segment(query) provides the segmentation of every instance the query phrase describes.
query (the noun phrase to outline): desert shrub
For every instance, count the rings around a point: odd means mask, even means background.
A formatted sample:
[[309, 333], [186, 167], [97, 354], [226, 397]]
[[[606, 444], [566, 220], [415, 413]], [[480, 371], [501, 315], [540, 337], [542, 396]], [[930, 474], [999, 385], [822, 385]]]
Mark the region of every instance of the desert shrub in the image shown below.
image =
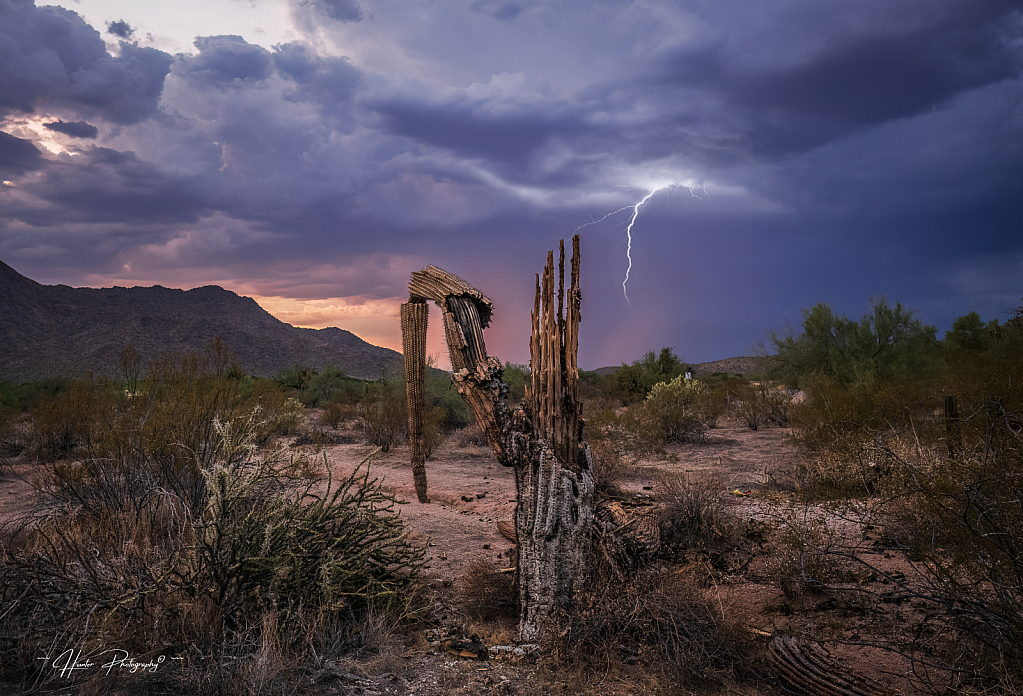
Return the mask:
[[939, 397], [926, 381], [907, 377], [873, 381], [857, 385], [844, 384], [822, 376], [809, 381], [805, 390], [806, 398], [802, 403], [790, 406], [789, 412], [796, 439], [807, 451], [818, 451], [854, 448], [864, 441], [872, 439], [871, 432], [913, 432], [925, 441], [932, 441], [940, 435], [937, 409], [940, 404]]
[[402, 440], [407, 429], [407, 410], [404, 386], [394, 381], [383, 380], [370, 386], [363, 407], [363, 428], [368, 442], [386, 452]]
[[338, 483], [329, 478], [327, 490], [322, 496], [311, 494], [312, 482], [293, 492], [284, 490], [268, 496], [280, 485], [282, 471], [272, 458], [265, 457], [254, 467], [247, 454], [253, 445], [244, 433], [236, 440], [228, 427], [220, 426], [222, 453], [215, 466], [203, 470], [210, 496], [204, 514], [196, 524], [201, 561], [207, 569], [226, 617], [233, 619], [261, 605], [291, 610], [301, 608], [332, 612], [350, 612], [374, 601], [378, 604], [408, 595], [423, 556], [423, 550], [413, 545], [393, 510], [393, 498], [384, 493], [362, 464]]
[[690, 368], [682, 362], [670, 347], [661, 348], [659, 355], [650, 350], [640, 359], [629, 365], [622, 364], [614, 374], [614, 378], [617, 383], [618, 393], [628, 404], [644, 400], [656, 383], [669, 382], [675, 378], [684, 375]]
[[332, 402], [327, 404], [320, 416], [320, 424], [326, 427], [336, 429], [343, 423], [354, 419], [357, 415], [357, 408], [353, 405]]
[[26, 451], [31, 458], [45, 462], [51, 462], [73, 454], [80, 448], [92, 445], [94, 425], [98, 416], [112, 409], [118, 401], [118, 386], [110, 380], [88, 374], [84, 378], [71, 381], [68, 387], [53, 397], [42, 402], [36, 410], [31, 438]]
[[684, 566], [654, 566], [643, 569], [623, 581], [617, 570], [608, 566], [615, 562], [605, 558], [598, 561], [592, 584], [577, 597], [573, 607], [555, 620], [556, 624], [544, 633], [542, 655], [550, 668], [581, 674], [620, 674], [628, 665], [641, 664], [646, 674], [671, 684], [673, 689], [691, 687], [725, 678], [752, 677], [760, 658], [749, 633], [744, 629], [742, 617], [729, 612], [712, 585], [710, 570], [703, 563]]
[[789, 407], [791, 400], [788, 393], [765, 381], [758, 382], [746, 382], [730, 385], [729, 390], [732, 410], [736, 418], [750, 429], [755, 430], [770, 423], [783, 427], [789, 425]]
[[697, 402], [703, 387], [698, 381], [677, 376], [672, 381], [656, 383], [651, 389], [644, 403], [645, 416], [651, 422], [661, 444], [674, 443], [688, 443], [702, 441], [707, 428], [697, 414]]
[[605, 408], [587, 417], [585, 435], [593, 455], [593, 475], [597, 490], [606, 493], [615, 493], [618, 489], [618, 484], [635, 462], [656, 452], [663, 451], [663, 441], [654, 419], [648, 417], [645, 408], [641, 405], [631, 407]]
[[[975, 321], [960, 323], [948, 349], [945, 366], [926, 378], [912, 374], [852, 384], [823, 376], [807, 383], [809, 399], [793, 411], [794, 425], [812, 470], [804, 470], [804, 483], [817, 494], [857, 494], [866, 498], [871, 524], [880, 529], [891, 553], [901, 553], [917, 572], [910, 577], [887, 577], [894, 587], [885, 591], [885, 601], [911, 601], [922, 611], [922, 620], [898, 642], [884, 645], [909, 657], [922, 687], [932, 693], [1016, 693], [1023, 680], [1023, 516], [1023, 364], [1018, 360], [1023, 348], [1023, 330], [1015, 318], [1002, 327], [979, 326]], [[942, 412], [943, 396], [956, 396], [957, 415]], [[827, 545], [808, 536], [817, 550]]]
[[711, 429], [717, 428], [721, 418], [727, 414], [729, 409], [728, 386], [720, 384], [705, 384], [697, 396], [695, 406], [697, 415], [706, 428]]
[[945, 451], [888, 453], [902, 474], [898, 486], [886, 490], [880, 510], [886, 536], [925, 572], [922, 584], [901, 586], [901, 593], [929, 605], [927, 628], [918, 632], [916, 648], [944, 667], [945, 683], [956, 688], [985, 688], [997, 693], [1010, 693], [1023, 679], [1023, 509], [1020, 504], [1023, 487], [1023, 441], [1018, 427], [1004, 433], [1004, 426], [993, 427], [986, 409], [982, 409], [976, 433], [963, 435], [968, 446], [950, 458]]
[[295, 364], [283, 370], [274, 378], [281, 386], [291, 390], [302, 391], [315, 374], [314, 370], [307, 366], [299, 364]]
[[342, 370], [333, 366], [328, 366], [319, 372], [312, 371], [302, 387], [298, 399], [307, 407], [321, 406], [335, 402], [345, 404], [353, 404], [363, 397], [367, 389], [366, 382], [346, 376]]
[[[427, 408], [443, 408], [444, 415], [442, 420], [444, 429], [456, 429], [466, 427], [474, 420], [469, 406], [461, 397], [455, 388], [449, 375], [435, 368], [437, 359], [432, 356], [428, 356], [425, 378], [425, 394], [424, 403]], [[403, 381], [401, 389], [405, 389]]]
[[915, 318], [915, 312], [898, 304], [893, 309], [884, 297], [874, 297], [871, 301], [869, 310], [859, 322], [835, 314], [829, 305], [821, 303], [803, 311], [802, 333], [797, 336], [789, 326], [780, 332], [772, 332], [770, 339], [775, 352], [772, 360], [779, 377], [788, 385], [803, 388], [805, 379], [823, 376], [844, 384], [860, 384], [878, 379], [925, 375], [933, 370], [939, 358], [935, 327], [925, 325]]
[[448, 436], [450, 432], [446, 422], [447, 412], [444, 408], [439, 406], [424, 408], [423, 421], [423, 449], [425, 458], [430, 458]]
[[803, 506], [779, 511], [774, 516], [773, 523], [779, 531], [777, 535], [777, 547], [770, 557], [767, 574], [786, 596], [793, 597], [808, 593], [821, 592], [833, 584], [849, 578], [848, 567], [843, 561], [852, 560], [845, 556], [832, 522], [835, 511], [805, 504]]
[[481, 448], [489, 450], [489, 444], [485, 435], [476, 422], [456, 430], [451, 434], [450, 439], [454, 446], [462, 449]]
[[[247, 396], [240, 388], [243, 380], [231, 373], [223, 346], [215, 343], [202, 352], [153, 361], [134, 395], [109, 380], [89, 377], [74, 381], [68, 390], [39, 408], [28, 448], [30, 456], [47, 463], [47, 482], [55, 495], [66, 501], [108, 496], [121, 498], [144, 494], [151, 474], [171, 493], [185, 500], [190, 509], [206, 498], [205, 483], [199, 472], [215, 458], [218, 435], [213, 424], [246, 419], [257, 407], [261, 415], [254, 423], [253, 436], [260, 447], [295, 428], [301, 414], [301, 404], [286, 397], [275, 385], [265, 382], [249, 387]], [[84, 467], [95, 471], [95, 476], [68, 476]], [[65, 458], [77, 465], [57, 466]], [[145, 467], [136, 464], [140, 456], [145, 458]], [[130, 505], [130, 500], [121, 500], [118, 505]]]
[[579, 397], [586, 404], [585, 408], [590, 408], [590, 403], [598, 403], [593, 412], [597, 412], [605, 407], [615, 407], [623, 405], [627, 400], [631, 400], [631, 396], [627, 398], [621, 389], [615, 373], [602, 374], [595, 371], [579, 370]]
[[615, 494], [620, 492], [619, 484], [628, 471], [626, 453], [619, 443], [609, 437], [592, 438], [588, 443], [592, 456], [592, 471], [596, 494]]
[[470, 564], [459, 583], [460, 598], [462, 606], [475, 617], [482, 620], [492, 619], [496, 617], [514, 615], [517, 605], [513, 574], [503, 573], [490, 562], [480, 559]]
[[675, 557], [694, 551], [705, 551], [735, 544], [739, 538], [734, 518], [726, 513], [722, 499], [725, 485], [718, 477], [710, 474], [692, 474], [674, 475], [664, 474], [658, 482], [659, 498], [661, 509], [659, 514], [662, 543], [662, 556]]

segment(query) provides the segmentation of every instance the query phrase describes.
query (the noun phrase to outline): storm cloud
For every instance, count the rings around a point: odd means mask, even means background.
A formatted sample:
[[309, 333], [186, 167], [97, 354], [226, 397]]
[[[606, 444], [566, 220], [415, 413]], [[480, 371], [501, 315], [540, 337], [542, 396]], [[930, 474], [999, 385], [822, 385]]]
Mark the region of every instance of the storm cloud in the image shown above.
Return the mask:
[[[189, 51], [172, 55], [142, 41], [144, 15], [103, 22], [114, 44], [71, 9], [0, 0], [0, 259], [43, 283], [195, 286], [216, 283], [266, 300], [298, 317], [379, 313], [376, 341], [400, 346], [390, 321], [412, 271], [434, 262], [480, 285], [495, 300], [494, 353], [524, 363], [532, 280], [547, 250], [577, 230], [584, 236], [582, 366], [614, 364], [667, 344], [691, 362], [745, 354], [772, 329], [820, 299], [856, 316], [876, 293], [915, 308], [941, 330], [970, 310], [996, 319], [1023, 294], [1023, 21], [1023, 3], [1010, 0], [901, 0], [897, 2], [682, 2], [534, 3], [446, 0], [415, 6], [393, 0], [302, 0], [288, 3], [289, 39], [263, 46], [253, 34], [196, 32]], [[656, 189], [631, 226], [632, 206]]]

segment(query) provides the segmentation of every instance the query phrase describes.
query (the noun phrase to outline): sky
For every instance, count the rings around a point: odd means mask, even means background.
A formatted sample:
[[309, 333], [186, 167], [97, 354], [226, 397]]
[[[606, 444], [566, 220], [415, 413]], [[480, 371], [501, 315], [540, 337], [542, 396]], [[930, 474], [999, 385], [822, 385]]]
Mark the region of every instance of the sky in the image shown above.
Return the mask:
[[[180, 0], [169, 4], [131, 0], [69, 0], [51, 7], [27, 0], [0, 0], [0, 260], [40, 283], [95, 287], [160, 285], [185, 289], [214, 284], [253, 298], [277, 318], [300, 327], [340, 326], [375, 344], [400, 350], [399, 304], [406, 300], [409, 274], [431, 263], [461, 276], [494, 300], [496, 317], [485, 338], [491, 355], [526, 364], [534, 284], [549, 251], [578, 231], [582, 250], [580, 365], [589, 369], [628, 362], [666, 346], [691, 363], [749, 354], [788, 322], [798, 328], [802, 310], [820, 301], [855, 319], [880, 295], [913, 309], [942, 336], [954, 318], [971, 312], [1002, 321], [1023, 299], [1023, 0], [447, 0]], [[428, 351], [447, 363], [437, 311], [432, 312]]]

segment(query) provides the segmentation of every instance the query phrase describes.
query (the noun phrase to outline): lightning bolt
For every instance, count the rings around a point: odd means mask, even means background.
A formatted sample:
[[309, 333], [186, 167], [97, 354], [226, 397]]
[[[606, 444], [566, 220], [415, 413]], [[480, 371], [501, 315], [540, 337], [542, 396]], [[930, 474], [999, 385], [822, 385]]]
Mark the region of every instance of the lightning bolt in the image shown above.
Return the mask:
[[639, 214], [640, 208], [661, 188], [651, 190], [643, 199], [633, 206], [633, 213], [626, 229], [627, 243], [626, 255], [628, 260], [628, 265], [622, 285], [625, 298], [631, 311], [631, 303], [628, 297], [627, 290], [627, 283], [632, 269], [631, 248], [632, 239], [631, 232], [633, 227]]
[[631, 233], [634, 225], [639, 215], [640, 208], [652, 198], [654, 194], [663, 189], [669, 189], [677, 184], [671, 184], [653, 188], [636, 204], [622, 207], [605, 215], [598, 220], [593, 220], [580, 226], [575, 230], [577, 232], [584, 227], [597, 224], [617, 214], [630, 209], [632, 210], [632, 214], [626, 228], [627, 246], [626, 253], [628, 265], [622, 285], [623, 287], [623, 294], [631, 311], [631, 304], [627, 292], [627, 285], [630, 275], [632, 267], [631, 250], [632, 238]]

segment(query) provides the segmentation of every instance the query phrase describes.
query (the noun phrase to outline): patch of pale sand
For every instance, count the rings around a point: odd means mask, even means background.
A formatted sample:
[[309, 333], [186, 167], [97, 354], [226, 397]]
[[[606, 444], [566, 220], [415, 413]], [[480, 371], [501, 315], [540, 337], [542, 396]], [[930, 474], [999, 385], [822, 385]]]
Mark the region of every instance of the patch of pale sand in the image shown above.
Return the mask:
[[10, 461], [9, 466], [0, 469], [0, 529], [21, 519], [24, 515], [37, 508], [42, 501], [42, 497], [33, 478], [39, 474], [39, 466], [29, 463], [22, 457]]
[[[451, 582], [460, 579], [472, 563], [479, 560], [487, 561], [498, 568], [510, 568], [513, 545], [498, 532], [497, 521], [512, 521], [515, 507], [514, 471], [498, 464], [493, 456], [481, 456], [478, 450], [467, 456], [463, 450], [441, 448], [426, 463], [429, 503], [420, 503], [416, 497], [407, 446], [374, 455], [369, 463], [371, 477], [380, 479], [382, 487], [399, 501], [394, 509], [414, 532], [416, 538], [428, 544], [426, 578], [431, 581]], [[360, 445], [338, 445], [324, 450], [335, 478], [350, 473], [372, 449]]]

